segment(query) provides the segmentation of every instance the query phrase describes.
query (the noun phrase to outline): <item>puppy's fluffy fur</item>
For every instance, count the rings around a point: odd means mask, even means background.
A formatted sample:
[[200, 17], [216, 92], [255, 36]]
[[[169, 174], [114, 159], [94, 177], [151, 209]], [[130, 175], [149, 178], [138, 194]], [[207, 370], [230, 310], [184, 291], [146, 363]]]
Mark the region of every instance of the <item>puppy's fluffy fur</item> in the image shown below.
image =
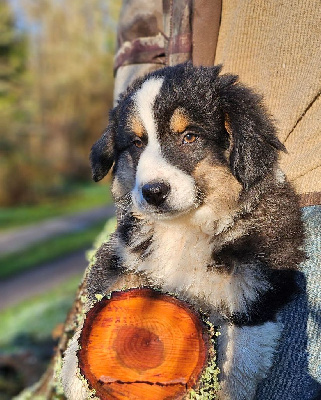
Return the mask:
[[208, 312], [213, 322], [221, 326], [222, 335], [218, 344], [221, 373], [221, 399], [250, 399], [254, 397], [257, 384], [266, 374], [271, 365], [281, 330], [277, 317], [278, 312], [292, 297], [296, 290], [294, 271], [303, 258], [302, 245], [303, 241], [302, 224], [296, 195], [277, 165], [278, 152], [286, 150], [276, 137], [275, 128], [262, 103], [261, 97], [237, 81], [237, 77], [232, 75], [219, 75], [220, 67], [196, 68], [188, 64], [165, 68], [136, 81], [122, 96], [117, 106], [111, 111], [109, 125], [103, 135], [92, 148], [91, 158], [94, 180], [101, 180], [113, 165], [113, 182], [112, 189], [117, 208], [118, 224], [110, 242], [102, 245], [97, 254], [97, 260], [87, 277], [88, 296], [93, 300], [95, 293], [107, 293], [115, 280], [121, 275], [135, 273], [141, 282], [171, 292]]

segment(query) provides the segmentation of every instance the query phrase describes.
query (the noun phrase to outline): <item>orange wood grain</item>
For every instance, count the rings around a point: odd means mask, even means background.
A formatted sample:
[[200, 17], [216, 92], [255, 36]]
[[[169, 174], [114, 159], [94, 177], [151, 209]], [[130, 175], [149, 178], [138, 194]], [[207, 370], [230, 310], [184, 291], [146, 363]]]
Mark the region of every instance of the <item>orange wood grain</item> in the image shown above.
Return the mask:
[[112, 293], [111, 299], [103, 299], [94, 306], [87, 315], [80, 339], [81, 348], [78, 353], [79, 363], [81, 372], [100, 399], [115, 399], [119, 400], [132, 399], [156, 400], [167, 399], [179, 399], [185, 396], [189, 389], [195, 386], [207, 360], [207, 336], [202, 324], [199, 319], [185, 303], [169, 296], [148, 288], [144, 288]]

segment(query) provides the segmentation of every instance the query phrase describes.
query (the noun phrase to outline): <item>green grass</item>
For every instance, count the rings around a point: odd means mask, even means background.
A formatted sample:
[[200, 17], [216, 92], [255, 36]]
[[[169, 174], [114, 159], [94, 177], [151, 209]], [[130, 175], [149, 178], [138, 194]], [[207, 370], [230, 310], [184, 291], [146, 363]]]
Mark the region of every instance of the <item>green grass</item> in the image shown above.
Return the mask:
[[67, 234], [38, 243], [20, 252], [10, 254], [0, 257], [0, 279], [6, 278], [18, 273], [32, 268], [36, 266], [67, 254], [92, 245], [93, 241], [100, 232], [105, 224], [105, 222], [101, 222], [85, 230], [69, 234]]
[[101, 184], [89, 184], [81, 186], [69, 188], [67, 193], [63, 196], [52, 199], [45, 203], [30, 206], [6, 207], [0, 207], [0, 230], [2, 230], [31, 224], [45, 219], [63, 215], [70, 213], [84, 210], [107, 204], [112, 202], [109, 186], [105, 183]]
[[[2, 366], [0, 373], [0, 400], [7, 400], [11, 399], [25, 388], [26, 383], [29, 385], [40, 378], [50, 360], [57, 342], [52, 336], [54, 329], [65, 321], [67, 314], [71, 307], [74, 300], [77, 288], [81, 280], [81, 275], [77, 275], [44, 294], [35, 296], [20, 304], [9, 308], [4, 311], [0, 311], [0, 343], [1, 355], [13, 360], [18, 358], [21, 362], [21, 369], [17, 366], [10, 370], [10, 362], [8, 362], [9, 372], [6, 372], [5, 363]], [[26, 355], [32, 361], [32, 365], [24, 364]]]

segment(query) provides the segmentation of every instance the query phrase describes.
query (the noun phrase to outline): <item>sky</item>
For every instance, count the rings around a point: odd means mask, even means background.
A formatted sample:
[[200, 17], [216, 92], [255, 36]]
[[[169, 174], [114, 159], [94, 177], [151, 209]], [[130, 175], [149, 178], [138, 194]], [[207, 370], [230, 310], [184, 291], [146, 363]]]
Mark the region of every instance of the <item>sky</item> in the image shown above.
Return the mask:
[[15, 13], [16, 17], [16, 22], [18, 29], [23, 30], [27, 29], [28, 28], [23, 8], [22, 8], [19, 0], [8, 0], [8, 1], [11, 5]]

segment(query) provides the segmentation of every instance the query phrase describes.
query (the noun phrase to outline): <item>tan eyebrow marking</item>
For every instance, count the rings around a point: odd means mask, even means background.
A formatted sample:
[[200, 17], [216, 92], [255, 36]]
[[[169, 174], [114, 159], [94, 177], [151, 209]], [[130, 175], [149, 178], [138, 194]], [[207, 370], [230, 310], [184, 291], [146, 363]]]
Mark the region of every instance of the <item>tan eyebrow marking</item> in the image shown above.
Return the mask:
[[177, 108], [174, 112], [171, 118], [170, 123], [170, 129], [176, 133], [180, 133], [184, 132], [187, 127], [191, 122], [191, 121], [187, 115], [185, 110], [181, 108]]
[[230, 136], [232, 136], [232, 130], [230, 124], [229, 116], [230, 115], [226, 114], [224, 116], [224, 123], [225, 129]]
[[139, 137], [142, 137], [144, 133], [144, 128], [142, 123], [138, 117], [136, 116], [132, 116], [129, 122], [129, 126], [133, 133]]

